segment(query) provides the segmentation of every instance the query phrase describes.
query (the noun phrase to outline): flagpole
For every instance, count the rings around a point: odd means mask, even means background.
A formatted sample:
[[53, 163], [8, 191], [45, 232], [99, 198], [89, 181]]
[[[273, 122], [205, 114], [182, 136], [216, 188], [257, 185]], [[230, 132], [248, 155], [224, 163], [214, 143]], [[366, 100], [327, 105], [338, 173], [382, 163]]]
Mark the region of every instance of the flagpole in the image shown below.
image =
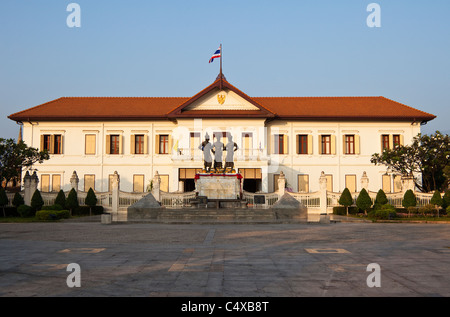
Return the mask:
[[220, 44], [220, 75], [221, 79], [223, 77], [222, 72], [222, 54], [223, 56], [222, 44]]

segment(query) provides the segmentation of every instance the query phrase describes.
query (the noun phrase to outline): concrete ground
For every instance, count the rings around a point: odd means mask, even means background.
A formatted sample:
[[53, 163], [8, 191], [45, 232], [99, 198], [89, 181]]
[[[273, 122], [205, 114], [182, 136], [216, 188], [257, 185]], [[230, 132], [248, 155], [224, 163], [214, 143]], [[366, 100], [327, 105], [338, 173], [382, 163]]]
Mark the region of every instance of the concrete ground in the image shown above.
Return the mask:
[[[71, 297], [113, 296], [140, 297], [254, 297], [264, 298], [277, 297], [393, 297], [450, 297], [450, 224], [339, 223], [323, 224], [158, 224], [102, 224], [98, 222], [60, 222], [46, 223], [0, 224], [0, 297], [58, 296]], [[66, 280], [72, 272], [66, 269], [70, 263], [78, 263], [80, 270], [80, 287], [69, 287]], [[371, 263], [379, 264], [379, 278], [373, 276], [378, 271], [367, 270]], [[368, 280], [380, 282], [380, 287], [369, 287]]]

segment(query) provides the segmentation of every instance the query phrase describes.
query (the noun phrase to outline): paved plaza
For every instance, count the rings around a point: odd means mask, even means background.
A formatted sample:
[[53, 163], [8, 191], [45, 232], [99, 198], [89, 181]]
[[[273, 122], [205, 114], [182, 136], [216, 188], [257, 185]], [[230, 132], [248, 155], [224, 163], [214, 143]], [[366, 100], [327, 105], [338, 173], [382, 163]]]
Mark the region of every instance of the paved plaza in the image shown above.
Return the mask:
[[[166, 224], [127, 223], [106, 225], [99, 222], [58, 222], [60, 223], [0, 223], [0, 297], [58, 296], [69, 297], [115, 296], [138, 297], [257, 297], [261, 298], [280, 297], [354, 297], [450, 297], [450, 224], [339, 223], [323, 224]], [[68, 287], [67, 279], [72, 270], [66, 270], [71, 263], [79, 264], [79, 287]], [[366, 269], [374, 263], [379, 265], [379, 286], [368, 287], [368, 278], [374, 271]]]

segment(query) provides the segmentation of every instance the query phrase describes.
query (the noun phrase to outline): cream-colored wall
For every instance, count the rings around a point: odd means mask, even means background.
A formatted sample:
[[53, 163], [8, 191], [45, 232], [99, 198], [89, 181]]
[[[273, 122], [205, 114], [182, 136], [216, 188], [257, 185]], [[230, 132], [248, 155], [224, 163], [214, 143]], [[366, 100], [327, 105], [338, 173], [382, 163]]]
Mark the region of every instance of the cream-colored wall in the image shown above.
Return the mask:
[[[70, 189], [70, 177], [75, 169], [80, 180], [79, 189], [84, 190], [84, 174], [95, 174], [96, 191], [108, 191], [108, 176], [116, 171], [120, 174], [121, 191], [133, 191], [133, 174], [144, 175], [146, 187], [157, 170], [160, 175], [169, 175], [170, 191], [178, 191], [178, 168], [203, 168], [203, 161], [190, 157], [184, 157], [159, 154], [155, 154], [155, 134], [172, 134], [174, 146], [178, 138], [179, 149], [189, 144], [189, 132], [200, 132], [202, 142], [206, 131], [212, 137], [213, 133], [222, 131], [231, 133], [235, 142], [242, 148], [242, 132], [253, 132], [253, 145], [256, 155], [250, 160], [235, 160], [235, 168], [261, 168], [263, 173], [262, 190], [271, 192], [274, 188], [273, 175], [283, 171], [287, 178], [288, 186], [297, 192], [297, 174], [309, 174], [309, 188], [311, 192], [318, 190], [318, 180], [322, 171], [333, 176], [333, 191], [342, 191], [345, 186], [345, 175], [357, 175], [357, 190], [361, 190], [360, 179], [364, 171], [368, 173], [370, 190], [376, 191], [382, 187], [382, 175], [387, 170], [382, 166], [375, 166], [369, 162], [372, 153], [381, 153], [381, 134], [403, 134], [404, 143], [408, 144], [420, 131], [420, 125], [402, 122], [284, 122], [275, 120], [265, 124], [264, 119], [180, 119], [176, 123], [169, 121], [115, 122], [55, 122], [23, 123], [23, 138], [27, 145], [40, 148], [40, 134], [61, 134], [63, 138], [63, 154], [51, 155], [51, 159], [42, 164], [33, 166], [38, 169], [38, 175], [47, 174], [61, 174], [64, 190]], [[325, 133], [336, 136], [336, 155], [318, 155], [318, 136]], [[342, 138], [343, 134], [355, 134], [360, 136], [360, 155], [343, 155], [342, 150]], [[105, 143], [106, 135], [111, 133], [123, 135], [122, 146], [123, 154], [115, 155], [105, 154]], [[284, 155], [272, 154], [270, 136], [277, 133], [288, 134], [288, 154]], [[148, 154], [134, 155], [130, 153], [131, 134], [145, 134], [148, 139]], [[312, 134], [313, 153], [309, 155], [296, 155], [296, 134]], [[84, 155], [84, 134], [96, 134], [96, 155]], [[240, 152], [236, 152], [236, 158], [241, 159]]]

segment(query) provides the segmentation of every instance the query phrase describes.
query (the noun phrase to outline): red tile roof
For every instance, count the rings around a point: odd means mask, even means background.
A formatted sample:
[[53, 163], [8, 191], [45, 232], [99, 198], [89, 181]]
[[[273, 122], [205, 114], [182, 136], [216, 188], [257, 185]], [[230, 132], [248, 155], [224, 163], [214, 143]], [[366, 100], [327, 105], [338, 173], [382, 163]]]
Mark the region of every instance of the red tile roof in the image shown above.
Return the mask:
[[[175, 119], [179, 117], [214, 117], [221, 118], [254, 117], [305, 120], [360, 120], [383, 121], [389, 120], [410, 121], [431, 121], [435, 116], [383, 97], [250, 97], [224, 80], [218, 79], [211, 85], [192, 97], [63, 97], [13, 114], [7, 117], [15, 121], [61, 121], [136, 120]], [[197, 99], [220, 86], [232, 90], [261, 110], [258, 111], [232, 110], [184, 111], [182, 110]]]

